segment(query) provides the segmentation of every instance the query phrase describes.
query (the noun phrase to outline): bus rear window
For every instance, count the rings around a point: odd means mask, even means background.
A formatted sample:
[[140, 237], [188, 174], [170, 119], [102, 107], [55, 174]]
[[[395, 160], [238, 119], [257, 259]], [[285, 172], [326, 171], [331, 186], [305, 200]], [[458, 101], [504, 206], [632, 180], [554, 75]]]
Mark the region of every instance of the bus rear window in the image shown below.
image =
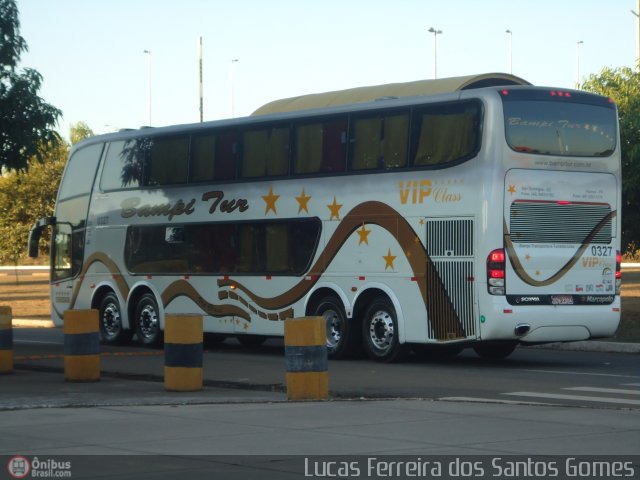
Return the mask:
[[526, 91], [510, 90], [501, 92], [504, 109], [506, 139], [511, 149], [518, 152], [535, 154], [590, 157], [608, 157], [615, 151], [617, 134], [616, 110], [614, 104], [604, 98], [588, 94], [547, 91]]

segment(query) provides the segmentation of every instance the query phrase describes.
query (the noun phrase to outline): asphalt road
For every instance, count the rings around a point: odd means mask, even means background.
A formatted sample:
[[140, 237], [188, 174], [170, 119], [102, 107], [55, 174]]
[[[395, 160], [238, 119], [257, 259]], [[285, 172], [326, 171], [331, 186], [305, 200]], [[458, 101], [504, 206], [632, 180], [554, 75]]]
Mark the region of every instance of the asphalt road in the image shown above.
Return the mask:
[[[426, 361], [416, 358], [400, 364], [381, 364], [365, 360], [329, 361], [330, 392], [333, 398], [415, 398], [448, 401], [569, 405], [578, 407], [640, 410], [640, 364], [638, 354], [572, 351], [519, 347], [507, 360], [491, 362], [481, 359], [469, 349], [454, 359], [443, 361]], [[285, 370], [284, 351], [281, 340], [271, 339], [263, 346], [251, 349], [240, 345], [233, 338], [221, 343], [205, 343], [204, 368], [205, 386], [258, 391], [285, 392]], [[17, 370], [63, 371], [63, 335], [61, 329], [42, 329], [20, 328], [14, 330], [14, 356]], [[162, 350], [149, 350], [135, 346], [103, 347], [101, 366], [103, 376], [162, 381], [164, 359]]]

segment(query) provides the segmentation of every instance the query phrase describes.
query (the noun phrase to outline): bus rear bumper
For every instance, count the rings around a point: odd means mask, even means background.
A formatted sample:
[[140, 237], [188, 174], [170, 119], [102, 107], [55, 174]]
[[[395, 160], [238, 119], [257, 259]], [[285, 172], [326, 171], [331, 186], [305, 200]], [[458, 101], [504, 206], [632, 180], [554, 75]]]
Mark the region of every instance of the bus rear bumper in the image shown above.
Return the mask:
[[494, 311], [485, 315], [485, 322], [481, 322], [481, 340], [515, 340], [525, 344], [577, 341], [614, 336], [620, 321], [620, 313], [619, 298], [614, 304], [606, 306], [575, 307], [565, 306], [529, 306], [525, 307], [501, 306], [494, 305]]
[[587, 340], [592, 337], [589, 329], [584, 326], [543, 326], [531, 330], [525, 335], [519, 338], [522, 343], [545, 343], [559, 341], [572, 341]]

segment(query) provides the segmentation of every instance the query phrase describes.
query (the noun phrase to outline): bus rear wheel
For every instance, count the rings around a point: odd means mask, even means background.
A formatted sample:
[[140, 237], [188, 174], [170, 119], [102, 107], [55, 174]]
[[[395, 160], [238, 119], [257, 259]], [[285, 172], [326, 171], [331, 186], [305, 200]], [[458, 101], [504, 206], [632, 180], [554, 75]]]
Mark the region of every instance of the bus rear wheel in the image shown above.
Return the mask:
[[109, 292], [101, 300], [99, 306], [99, 328], [101, 343], [109, 345], [115, 345], [125, 343], [132, 339], [133, 331], [124, 329], [122, 321], [122, 311], [117, 297], [113, 292]]
[[160, 317], [157, 303], [154, 296], [150, 293], [145, 293], [138, 302], [136, 309], [134, 320], [136, 334], [139, 342], [142, 346], [151, 347], [157, 347], [161, 345], [162, 341], [162, 332], [160, 326]]
[[373, 360], [386, 363], [401, 361], [406, 359], [411, 349], [408, 344], [401, 344], [399, 340], [398, 322], [395, 309], [389, 300], [385, 298], [377, 298], [371, 304], [366, 311], [363, 323], [363, 332], [364, 344], [367, 355]]

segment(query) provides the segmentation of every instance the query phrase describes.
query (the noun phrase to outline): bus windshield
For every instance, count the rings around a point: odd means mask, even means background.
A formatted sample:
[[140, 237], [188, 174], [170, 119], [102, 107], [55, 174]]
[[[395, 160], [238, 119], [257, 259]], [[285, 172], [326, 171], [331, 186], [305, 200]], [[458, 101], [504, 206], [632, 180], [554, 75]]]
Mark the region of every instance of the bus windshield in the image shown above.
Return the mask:
[[600, 97], [573, 92], [569, 93], [560, 91], [531, 91], [503, 90], [501, 94], [504, 108], [506, 139], [510, 147], [517, 152], [550, 155], [593, 157], [610, 157], [616, 148], [616, 110], [614, 104]]

